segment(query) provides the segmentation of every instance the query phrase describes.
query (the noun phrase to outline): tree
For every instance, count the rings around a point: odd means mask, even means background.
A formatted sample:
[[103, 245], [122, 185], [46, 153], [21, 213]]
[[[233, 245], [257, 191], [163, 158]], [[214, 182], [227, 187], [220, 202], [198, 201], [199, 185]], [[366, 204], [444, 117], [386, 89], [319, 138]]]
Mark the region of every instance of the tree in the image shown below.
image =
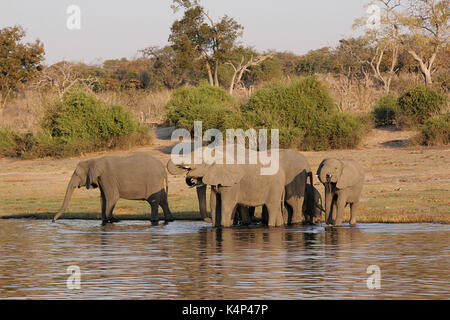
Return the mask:
[[340, 46], [337, 48], [345, 51], [355, 59], [359, 65], [360, 70], [363, 75], [367, 79], [370, 75], [382, 84], [387, 94], [390, 90], [390, 87], [392, 79], [398, 71], [399, 48], [394, 42], [385, 37], [381, 37], [376, 33], [368, 32], [366, 35], [356, 39], [353, 38], [340, 40]]
[[199, 59], [206, 69], [210, 84], [214, 86], [219, 86], [219, 64], [223, 62], [227, 54], [234, 46], [236, 41], [242, 34], [243, 27], [237, 23], [234, 19], [225, 15], [216, 23], [210, 15], [200, 4], [198, 0], [174, 0], [172, 8], [176, 11], [180, 8], [184, 10], [184, 15], [181, 19], [174, 22], [171, 28], [171, 33], [169, 37], [172, 47], [177, 54], [177, 58], [184, 68], [192, 68]]
[[384, 31], [385, 39], [394, 40], [398, 50], [404, 49], [411, 55], [418, 65], [419, 69], [423, 76], [426, 84], [432, 84], [432, 75], [436, 70], [435, 63], [441, 50], [449, 41], [449, 28], [450, 0], [373, 0], [371, 4], [380, 4], [382, 12], [381, 27]]
[[0, 108], [4, 106], [9, 95], [14, 92], [22, 85], [33, 78], [42, 68], [42, 62], [44, 58], [44, 49], [43, 45], [38, 39], [33, 43], [22, 43], [21, 41], [25, 36], [25, 32], [21, 26], [15, 26], [13, 27], [6, 27], [0, 30], [0, 85], [1, 97], [3, 101], [0, 105]]
[[39, 89], [48, 88], [55, 90], [60, 98], [72, 88], [78, 86], [85, 88], [86, 90], [90, 90], [98, 80], [96, 77], [89, 75], [85, 77], [82, 76], [77, 69], [77, 66], [73, 63], [65, 61], [61, 61], [43, 69], [33, 86]]
[[175, 52], [171, 46], [166, 46], [162, 48], [155, 46], [151, 46], [139, 51], [145, 59], [146, 58], [151, 59], [153, 63], [152, 64], [151, 71], [166, 87], [170, 89], [174, 89], [179, 86], [186, 81], [186, 77], [187, 73], [186, 69], [181, 69], [177, 60]]
[[250, 49], [240, 47], [235, 49], [233, 53], [235, 59], [229, 59], [225, 64], [232, 67], [233, 71], [230, 82], [229, 89], [229, 93], [232, 94], [236, 85], [241, 83], [244, 74], [250, 72], [251, 68], [259, 65], [269, 58], [273, 58], [273, 54], [259, 54]]

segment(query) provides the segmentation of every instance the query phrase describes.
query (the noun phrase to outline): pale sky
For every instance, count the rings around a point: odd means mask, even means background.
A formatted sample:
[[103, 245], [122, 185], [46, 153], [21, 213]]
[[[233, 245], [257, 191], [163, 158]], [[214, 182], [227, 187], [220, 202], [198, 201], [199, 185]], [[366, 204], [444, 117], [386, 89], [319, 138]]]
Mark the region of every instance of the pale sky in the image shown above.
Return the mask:
[[[0, 0], [0, 28], [20, 24], [26, 29], [28, 42], [38, 38], [44, 43], [46, 54], [46, 63], [52, 63], [62, 60], [78, 61], [88, 63], [99, 63], [104, 60], [124, 57], [133, 58], [138, 50], [153, 45], [163, 46], [167, 44], [171, 25], [180, 13], [174, 14], [171, 8], [171, 0], [8, 0]], [[244, 28], [244, 34], [241, 40], [243, 44], [252, 46], [261, 51], [269, 50], [288, 51], [301, 55], [312, 49], [336, 45], [340, 39], [357, 35], [351, 28], [355, 18], [365, 15], [364, 5], [369, 0], [203, 0], [202, 2], [214, 18], [218, 18], [226, 14], [236, 19]], [[81, 11], [81, 30], [70, 30], [65, 26], [69, 16], [66, 12], [69, 5], [78, 5]]]

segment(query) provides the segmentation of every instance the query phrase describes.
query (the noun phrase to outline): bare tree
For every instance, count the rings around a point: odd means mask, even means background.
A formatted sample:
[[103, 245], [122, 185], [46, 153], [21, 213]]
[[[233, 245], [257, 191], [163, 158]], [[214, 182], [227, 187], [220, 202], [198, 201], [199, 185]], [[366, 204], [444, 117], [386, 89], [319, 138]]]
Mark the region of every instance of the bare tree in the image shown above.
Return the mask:
[[45, 87], [54, 89], [58, 93], [59, 97], [61, 97], [72, 88], [78, 85], [90, 91], [92, 86], [98, 79], [91, 76], [86, 77], [82, 77], [76, 69], [72, 63], [66, 61], [62, 61], [43, 69], [41, 76], [34, 82], [34, 87], [39, 88], [45, 88]]
[[229, 61], [224, 64], [230, 65], [234, 71], [230, 83], [229, 89], [229, 93], [232, 94], [236, 85], [240, 83], [245, 72], [249, 72], [252, 66], [256, 66], [260, 64], [266, 60], [273, 57], [273, 54], [267, 54], [261, 55], [255, 57], [251, 56], [249, 60], [244, 64], [245, 58], [246, 57], [242, 56], [240, 63], [236, 65], [232, 62]]

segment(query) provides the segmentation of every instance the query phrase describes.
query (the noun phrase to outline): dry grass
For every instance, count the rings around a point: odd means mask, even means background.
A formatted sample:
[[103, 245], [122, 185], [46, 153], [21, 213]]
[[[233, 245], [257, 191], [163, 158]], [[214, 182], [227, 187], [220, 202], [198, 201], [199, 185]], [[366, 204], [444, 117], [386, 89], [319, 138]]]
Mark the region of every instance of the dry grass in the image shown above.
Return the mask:
[[165, 110], [164, 108], [171, 96], [171, 90], [164, 90], [152, 92], [139, 91], [135, 90], [129, 90], [122, 92], [114, 92], [110, 91], [97, 94], [97, 97], [105, 101], [110, 104], [121, 104], [127, 111], [131, 111], [139, 119], [140, 123], [153, 124], [159, 124], [163, 122], [165, 117]]

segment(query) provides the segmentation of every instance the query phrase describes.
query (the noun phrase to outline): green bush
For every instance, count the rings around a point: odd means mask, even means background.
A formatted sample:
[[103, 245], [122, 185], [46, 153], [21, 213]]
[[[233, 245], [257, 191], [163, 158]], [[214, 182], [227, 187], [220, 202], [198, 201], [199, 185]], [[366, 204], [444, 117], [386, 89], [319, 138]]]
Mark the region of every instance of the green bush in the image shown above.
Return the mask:
[[140, 125], [134, 117], [120, 106], [114, 105], [110, 106], [99, 100], [94, 96], [78, 90], [72, 90], [63, 96], [62, 100], [57, 102], [46, 111], [41, 126], [41, 131], [36, 136], [3, 130], [0, 131], [0, 155], [27, 158], [48, 157], [63, 157], [77, 155], [82, 153], [120, 147], [125, 148], [147, 143], [150, 139], [147, 128]]
[[405, 92], [398, 100], [398, 113], [396, 117], [397, 121], [400, 125], [413, 125], [422, 124], [431, 117], [440, 113], [444, 107], [446, 102], [446, 97], [428, 86], [420, 85], [412, 88]]
[[373, 112], [374, 117], [376, 126], [384, 126], [391, 125], [395, 124], [396, 113], [398, 108], [398, 100], [396, 96], [391, 94], [388, 94], [381, 97], [377, 104]]
[[294, 80], [288, 83], [277, 83], [266, 86], [253, 94], [246, 105], [242, 106], [242, 122], [247, 128], [251, 127], [257, 129], [263, 128], [280, 130], [280, 146], [286, 148], [294, 147], [304, 150], [322, 150], [354, 147], [359, 143], [362, 133], [361, 126], [357, 118], [347, 114], [339, 113], [327, 87], [315, 75], [299, 80]]
[[362, 128], [357, 118], [349, 114], [335, 113], [330, 115], [326, 115], [313, 126], [307, 130], [302, 143], [300, 146], [302, 150], [317, 150], [315, 151], [334, 149], [347, 149], [356, 147], [360, 142], [362, 134]]
[[203, 131], [214, 128], [223, 130], [228, 117], [234, 112], [238, 111], [237, 102], [228, 92], [221, 88], [213, 87], [206, 83], [202, 83], [197, 87], [183, 87], [175, 91], [172, 96], [166, 107], [168, 121], [171, 125], [193, 131], [194, 125], [194, 121], [202, 121]]
[[15, 157], [19, 156], [29, 151], [33, 148], [36, 143], [35, 139], [31, 133], [21, 133], [14, 131], [10, 130], [0, 129], [0, 156]]
[[76, 90], [70, 92], [64, 96], [61, 102], [54, 107], [49, 109], [43, 119], [42, 128], [52, 137], [60, 140], [64, 142], [83, 141], [89, 143], [95, 140], [105, 140], [130, 134], [139, 130], [139, 125], [136, 119], [134, 119], [130, 113], [126, 112], [121, 106], [115, 105], [110, 106], [95, 98], [95, 96]]
[[437, 145], [446, 145], [450, 144], [450, 112], [442, 115], [430, 118], [420, 127], [420, 132], [415, 138], [415, 142], [416, 142], [422, 145], [432, 146]]

